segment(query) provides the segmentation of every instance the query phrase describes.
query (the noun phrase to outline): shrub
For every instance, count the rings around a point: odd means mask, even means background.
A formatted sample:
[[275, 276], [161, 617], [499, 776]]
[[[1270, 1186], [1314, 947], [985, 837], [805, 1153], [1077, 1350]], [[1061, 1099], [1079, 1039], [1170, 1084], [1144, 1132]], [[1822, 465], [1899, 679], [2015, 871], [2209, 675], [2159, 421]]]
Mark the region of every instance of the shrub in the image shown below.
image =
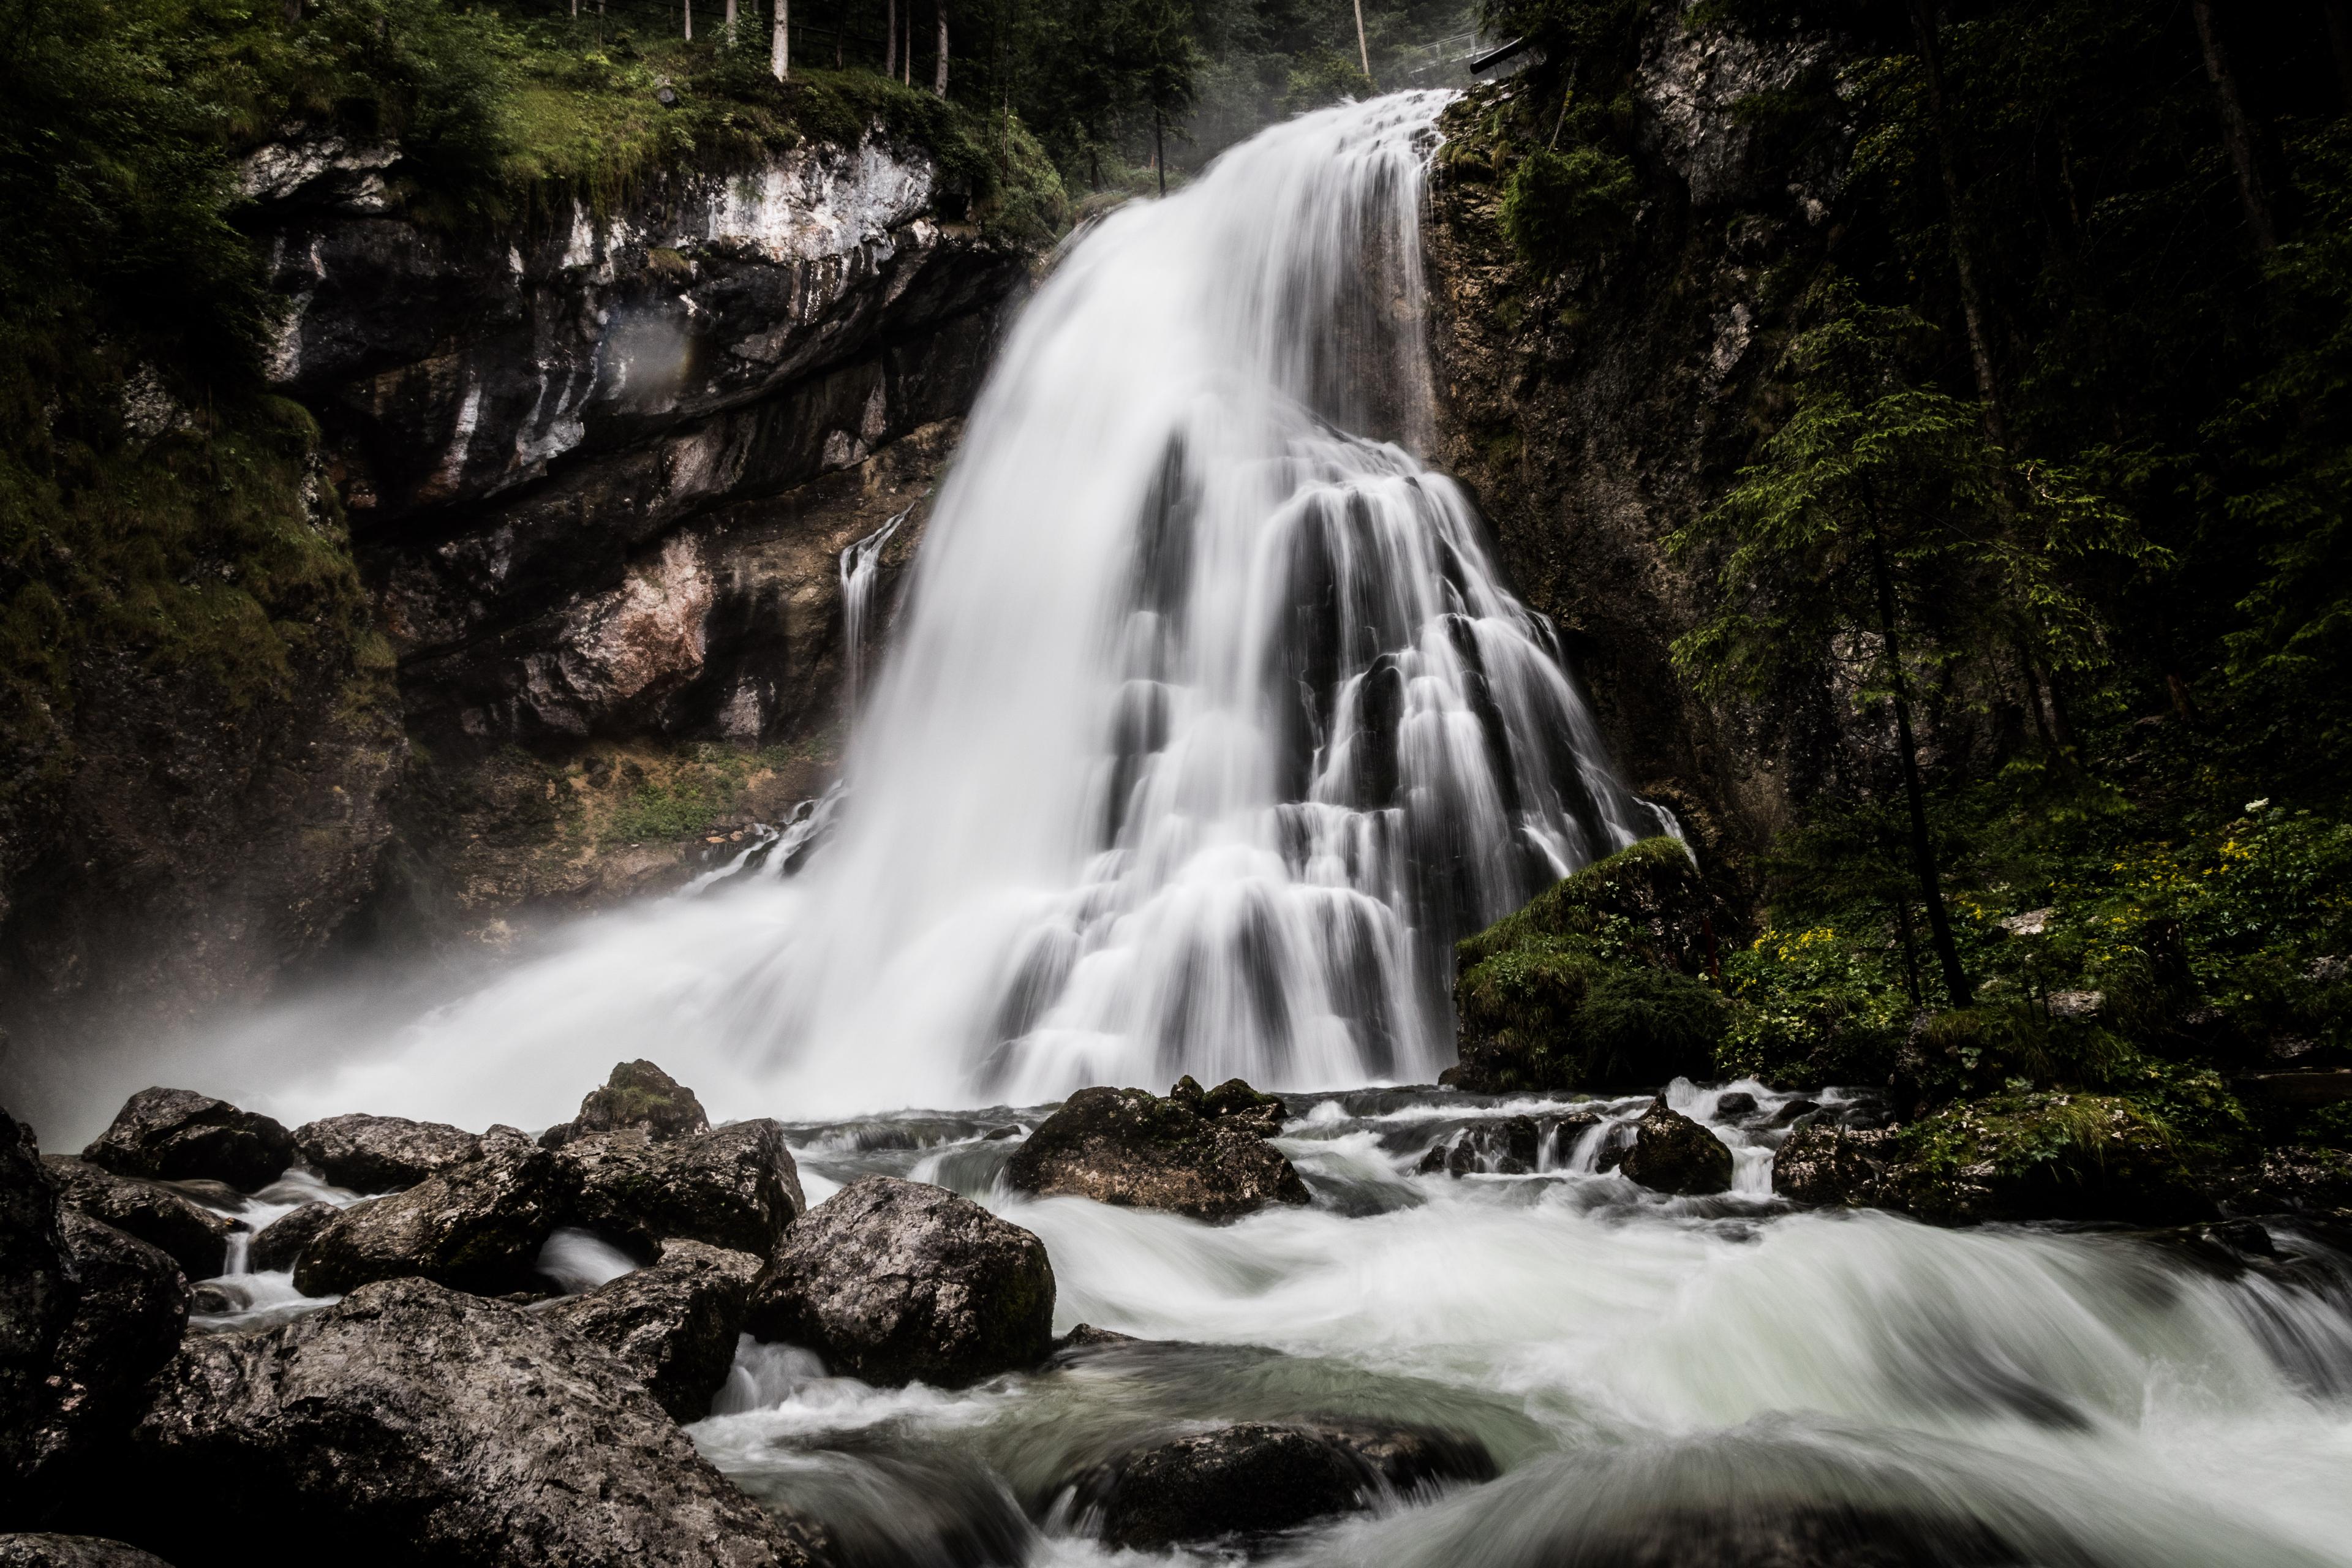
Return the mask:
[[1638, 195], [1631, 163], [1596, 146], [1576, 145], [1565, 152], [1538, 151], [1530, 153], [1512, 173], [1505, 186], [1499, 214], [1503, 230], [1524, 261], [1548, 273], [1610, 248], [1623, 237]]

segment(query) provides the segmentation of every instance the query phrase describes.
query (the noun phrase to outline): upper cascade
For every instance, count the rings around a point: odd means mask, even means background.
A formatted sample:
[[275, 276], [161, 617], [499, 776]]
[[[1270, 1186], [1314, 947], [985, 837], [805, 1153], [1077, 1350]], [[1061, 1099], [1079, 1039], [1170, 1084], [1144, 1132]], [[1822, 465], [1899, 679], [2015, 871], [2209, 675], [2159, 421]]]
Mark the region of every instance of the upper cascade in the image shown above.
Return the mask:
[[916, 1103], [1040, 1102], [1083, 1086], [1241, 1077], [1273, 1088], [1427, 1079], [1450, 1059], [1451, 946], [1565, 873], [1661, 826], [1613, 776], [1548, 626], [1503, 588], [1466, 495], [1418, 460], [1432, 426], [1418, 218], [1443, 92], [1414, 92], [1328, 110], [1269, 129], [1167, 200], [1131, 202], [1076, 239], [1009, 335], [934, 510], [889, 655], [866, 697], [830, 837], [789, 879], [752, 865], [730, 881], [604, 922], [415, 1027], [399, 1060], [347, 1071], [322, 1100], [433, 1109], [531, 1100], [554, 1062], [656, 1052], [740, 1110], [789, 1102], [804, 1113]]

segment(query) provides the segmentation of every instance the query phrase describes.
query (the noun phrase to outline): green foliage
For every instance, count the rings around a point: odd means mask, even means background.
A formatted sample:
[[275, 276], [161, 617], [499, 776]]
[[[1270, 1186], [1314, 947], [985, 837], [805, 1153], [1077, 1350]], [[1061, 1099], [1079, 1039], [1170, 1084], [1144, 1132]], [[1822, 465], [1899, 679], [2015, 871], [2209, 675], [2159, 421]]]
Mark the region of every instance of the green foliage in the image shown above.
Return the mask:
[[1346, 100], [1369, 98], [1374, 89], [1358, 60], [1334, 47], [1319, 50], [1298, 62], [1288, 73], [1283, 106], [1295, 114], [1326, 107]]
[[1612, 247], [1622, 238], [1638, 196], [1631, 163], [1598, 147], [1579, 144], [1563, 153], [1535, 150], [1514, 169], [1504, 188], [1499, 216], [1503, 230], [1523, 260], [1544, 274]]
[[2011, 1091], [1936, 1113], [1906, 1127], [1897, 1137], [1899, 1204], [1923, 1218], [1940, 1223], [2021, 1217], [2125, 1218], [2157, 1223], [2187, 1217], [2202, 1210], [2168, 1127], [2137, 1103], [2109, 1096]]

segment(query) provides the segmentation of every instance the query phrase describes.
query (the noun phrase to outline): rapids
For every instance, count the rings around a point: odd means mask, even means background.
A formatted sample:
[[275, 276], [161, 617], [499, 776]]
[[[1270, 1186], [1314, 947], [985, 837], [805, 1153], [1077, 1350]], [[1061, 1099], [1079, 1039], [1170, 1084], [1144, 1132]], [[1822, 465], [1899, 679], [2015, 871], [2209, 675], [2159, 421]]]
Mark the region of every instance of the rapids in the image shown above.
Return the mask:
[[[1423, 464], [1430, 411], [1415, 222], [1440, 94], [1407, 94], [1299, 118], [1233, 152], [1181, 195], [1125, 206], [1073, 242], [1013, 331], [933, 514], [884, 663], [867, 678], [844, 786], [680, 895], [584, 924], [551, 950], [373, 1037], [345, 1013], [343, 1051], [260, 1052], [204, 1083], [290, 1121], [346, 1110], [546, 1125], [617, 1058], [652, 1056], [723, 1115], [784, 1117], [812, 1202], [870, 1173], [954, 1185], [1045, 1239], [1059, 1284], [1058, 1318], [1145, 1337], [959, 1393], [866, 1388], [791, 1347], [747, 1343], [698, 1444], [748, 1489], [821, 1519], [845, 1563], [1097, 1563], [1062, 1481], [1134, 1441], [1236, 1420], [1369, 1414], [1475, 1433], [1504, 1474], [1272, 1543], [1274, 1559], [1303, 1564], [2352, 1564], [2352, 1275], [2322, 1238], [2274, 1226], [2284, 1261], [2223, 1257], [2210, 1245], [2074, 1226], [1937, 1231], [1887, 1215], [1798, 1213], [1770, 1193], [1775, 1090], [1737, 1122], [1716, 1118], [1715, 1091], [1678, 1082], [1670, 1095], [1736, 1150], [1738, 1190], [1716, 1199], [1667, 1199], [1595, 1168], [1590, 1136], [1523, 1175], [1421, 1173], [1431, 1143], [1473, 1123], [1566, 1110], [1420, 1088], [1447, 1061], [1449, 945], [1562, 872], [1670, 823], [1615, 782], [1547, 626], [1503, 587], [1465, 497]], [[1088, 1082], [1163, 1086], [1183, 1071], [1294, 1090], [1284, 1139], [1316, 1202], [1224, 1226], [1004, 1191], [997, 1173], [1045, 1103]], [[216, 1327], [290, 1310], [276, 1277], [233, 1276]], [[592, 1237], [561, 1237], [542, 1261], [575, 1289], [617, 1267]], [[878, 536], [843, 562], [862, 656]]]

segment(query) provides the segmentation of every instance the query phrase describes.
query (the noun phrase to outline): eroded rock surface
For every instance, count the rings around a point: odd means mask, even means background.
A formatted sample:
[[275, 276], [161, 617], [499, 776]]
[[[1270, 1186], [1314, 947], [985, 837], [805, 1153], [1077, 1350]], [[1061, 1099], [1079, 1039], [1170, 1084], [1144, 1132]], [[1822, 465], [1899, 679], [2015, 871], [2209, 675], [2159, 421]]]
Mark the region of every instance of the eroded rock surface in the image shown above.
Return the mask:
[[1265, 1139], [1282, 1124], [1282, 1103], [1234, 1080], [1209, 1094], [1181, 1085], [1165, 1100], [1139, 1089], [1093, 1088], [1074, 1095], [1020, 1146], [1006, 1167], [1006, 1178], [1015, 1188], [1042, 1196], [1076, 1195], [1121, 1206], [1165, 1210], [1213, 1222], [1234, 1219], [1276, 1204], [1305, 1205], [1311, 1195], [1289, 1161]]
[[45, 1161], [65, 1205], [162, 1249], [193, 1279], [209, 1279], [225, 1271], [229, 1238], [236, 1229], [236, 1222], [156, 1183], [117, 1175], [84, 1160], [55, 1154]]
[[293, 1136], [273, 1119], [241, 1110], [226, 1102], [183, 1089], [152, 1088], [131, 1095], [105, 1132], [85, 1148], [82, 1157], [93, 1164], [122, 1175], [165, 1180], [217, 1179], [243, 1192], [254, 1191], [276, 1179], [293, 1160]]
[[173, 1568], [158, 1557], [123, 1542], [92, 1536], [42, 1533], [0, 1534], [0, 1568]]
[[194, 1339], [155, 1381], [153, 1401], [132, 1437], [156, 1493], [142, 1510], [146, 1543], [184, 1568], [243, 1561], [250, 1548], [219, 1527], [222, 1517], [262, 1519], [321, 1561], [495, 1563], [506, 1568], [765, 1568], [814, 1562], [806, 1539], [751, 1502], [710, 1467], [625, 1367], [607, 1352], [519, 1309], [411, 1279], [367, 1285], [335, 1304], [262, 1334]]
[[561, 1217], [572, 1191], [572, 1172], [551, 1152], [528, 1147], [506, 1150], [449, 1168], [407, 1190], [348, 1208], [324, 1225], [302, 1249], [293, 1275], [297, 1289], [309, 1295], [345, 1294], [368, 1282], [415, 1275], [459, 1289], [495, 1295], [531, 1287], [537, 1253]]
[[1663, 1099], [1658, 1099], [1636, 1125], [1633, 1145], [1618, 1166], [1623, 1175], [1652, 1190], [1681, 1195], [1702, 1195], [1730, 1190], [1735, 1164], [1730, 1151], [1702, 1124], [1668, 1108]]
[[57, 1342], [70, 1319], [78, 1291], [67, 1269], [58, 1194], [31, 1130], [0, 1110], [0, 1520], [23, 1517], [26, 1501], [21, 1486], [39, 1448], [40, 1412], [46, 1401], [44, 1386]]
[[833, 1371], [886, 1386], [918, 1381], [946, 1386], [962, 1386], [999, 1373], [1034, 1366], [1051, 1351], [1055, 1281], [1043, 1242], [945, 1187], [877, 1176], [852, 1184], [795, 1223], [755, 1290], [748, 1331], [763, 1341], [789, 1342], [814, 1351]]
[[181, 1268], [161, 1249], [81, 1214], [67, 1209], [60, 1223], [68, 1261], [79, 1291], [74, 1311], [56, 1346], [49, 1391], [46, 1468], [58, 1475], [127, 1432], [143, 1403], [143, 1382], [173, 1358], [188, 1322], [191, 1291]]
[[806, 1207], [796, 1168], [778, 1122], [759, 1118], [664, 1142], [656, 1141], [642, 1127], [576, 1137], [553, 1155], [565, 1168], [570, 1219], [647, 1258], [665, 1239], [687, 1238], [768, 1258], [773, 1254], [785, 1229]]
[[683, 1424], [708, 1415], [712, 1396], [726, 1381], [750, 1306], [751, 1289], [764, 1264], [760, 1257], [678, 1238], [664, 1243], [657, 1262], [579, 1296], [565, 1298], [539, 1310], [545, 1320], [563, 1331], [602, 1346], [631, 1368], [666, 1410]]
[[295, 1152], [332, 1184], [367, 1194], [381, 1194], [409, 1186], [477, 1155], [482, 1142], [477, 1135], [446, 1124], [353, 1113], [308, 1122], [292, 1133]]

